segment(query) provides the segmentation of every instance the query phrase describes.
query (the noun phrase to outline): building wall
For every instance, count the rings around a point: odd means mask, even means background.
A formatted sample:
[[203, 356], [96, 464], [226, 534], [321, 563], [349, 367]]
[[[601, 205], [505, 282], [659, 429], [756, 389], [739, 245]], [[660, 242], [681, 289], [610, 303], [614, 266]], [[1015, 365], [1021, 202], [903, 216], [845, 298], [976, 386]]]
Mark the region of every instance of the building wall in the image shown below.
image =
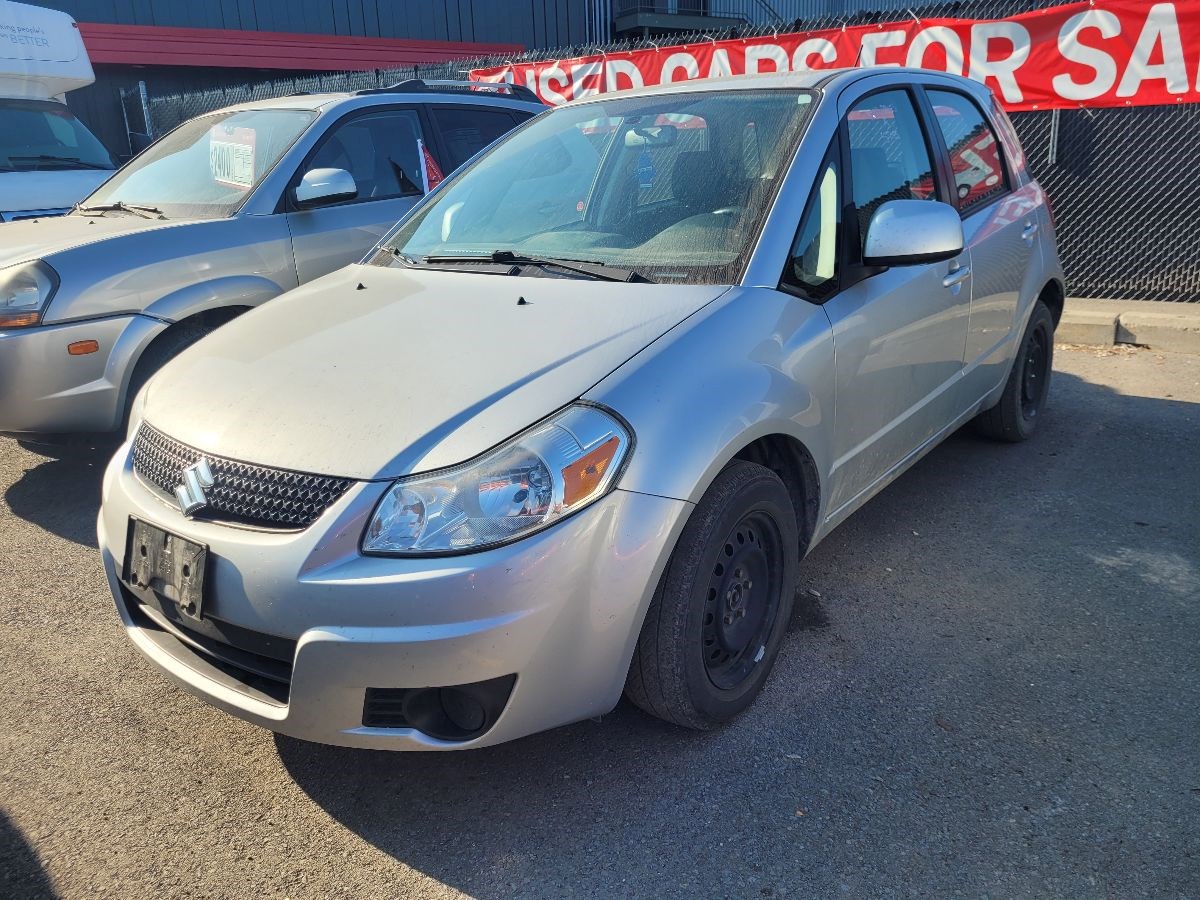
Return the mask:
[[560, 46], [583, 42], [586, 36], [587, 0], [23, 0], [67, 12], [80, 22], [312, 33], [388, 38], [515, 43], [531, 48]]
[[[22, 0], [66, 12], [80, 22], [306, 33], [385, 38], [519, 44], [531, 49], [583, 43], [587, 37], [588, 0]], [[70, 93], [67, 104], [118, 156], [129, 153], [128, 139], [121, 113], [120, 92], [144, 80], [153, 93], [175, 92], [246, 83], [293, 73], [272, 70], [96, 65], [96, 84]]]

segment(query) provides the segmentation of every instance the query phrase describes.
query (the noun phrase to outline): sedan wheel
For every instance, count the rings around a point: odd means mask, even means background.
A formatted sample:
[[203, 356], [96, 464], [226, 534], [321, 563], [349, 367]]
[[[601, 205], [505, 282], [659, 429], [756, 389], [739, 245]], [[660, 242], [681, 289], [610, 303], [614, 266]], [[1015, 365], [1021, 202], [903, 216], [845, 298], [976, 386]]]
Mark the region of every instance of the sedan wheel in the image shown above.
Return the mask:
[[636, 647], [626, 685], [627, 697], [647, 712], [680, 725], [704, 729], [731, 719], [753, 702], [772, 669], [792, 610], [799, 546], [796, 516], [787, 488], [774, 470], [738, 459], [723, 470], [696, 507], [682, 533], [652, 601]]

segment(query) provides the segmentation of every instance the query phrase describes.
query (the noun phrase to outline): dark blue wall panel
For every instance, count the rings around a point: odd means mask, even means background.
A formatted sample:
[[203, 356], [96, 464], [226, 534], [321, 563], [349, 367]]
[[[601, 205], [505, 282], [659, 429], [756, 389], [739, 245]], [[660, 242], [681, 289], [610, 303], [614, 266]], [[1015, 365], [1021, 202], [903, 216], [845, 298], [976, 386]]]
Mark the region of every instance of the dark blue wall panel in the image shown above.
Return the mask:
[[357, 36], [461, 41], [516, 43], [529, 47], [550, 47], [577, 44], [584, 40], [587, 0], [384, 0], [33, 0], [36, 4], [63, 10], [82, 22], [320, 33]]

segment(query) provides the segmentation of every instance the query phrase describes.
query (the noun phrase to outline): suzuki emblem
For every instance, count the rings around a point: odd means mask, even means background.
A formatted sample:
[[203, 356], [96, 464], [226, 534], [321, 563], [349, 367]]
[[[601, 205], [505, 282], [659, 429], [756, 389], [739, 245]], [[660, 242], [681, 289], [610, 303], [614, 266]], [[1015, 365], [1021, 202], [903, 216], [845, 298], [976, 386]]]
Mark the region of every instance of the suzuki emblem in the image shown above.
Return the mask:
[[214, 477], [207, 460], [203, 458], [183, 471], [183, 483], [178, 486], [175, 491], [175, 496], [180, 509], [184, 516], [190, 518], [193, 513], [207, 505], [207, 498], [204, 491], [214, 485]]

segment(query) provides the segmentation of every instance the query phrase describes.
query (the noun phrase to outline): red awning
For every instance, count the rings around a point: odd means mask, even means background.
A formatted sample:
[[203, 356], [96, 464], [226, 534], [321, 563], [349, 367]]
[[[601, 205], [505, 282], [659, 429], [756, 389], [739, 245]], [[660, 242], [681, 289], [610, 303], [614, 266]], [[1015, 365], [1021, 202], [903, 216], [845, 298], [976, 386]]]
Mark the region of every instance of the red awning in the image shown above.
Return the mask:
[[79, 28], [92, 63], [104, 64], [155, 65], [333, 71], [342, 70], [370, 70], [523, 51], [522, 45], [389, 39], [275, 32], [80, 23]]

